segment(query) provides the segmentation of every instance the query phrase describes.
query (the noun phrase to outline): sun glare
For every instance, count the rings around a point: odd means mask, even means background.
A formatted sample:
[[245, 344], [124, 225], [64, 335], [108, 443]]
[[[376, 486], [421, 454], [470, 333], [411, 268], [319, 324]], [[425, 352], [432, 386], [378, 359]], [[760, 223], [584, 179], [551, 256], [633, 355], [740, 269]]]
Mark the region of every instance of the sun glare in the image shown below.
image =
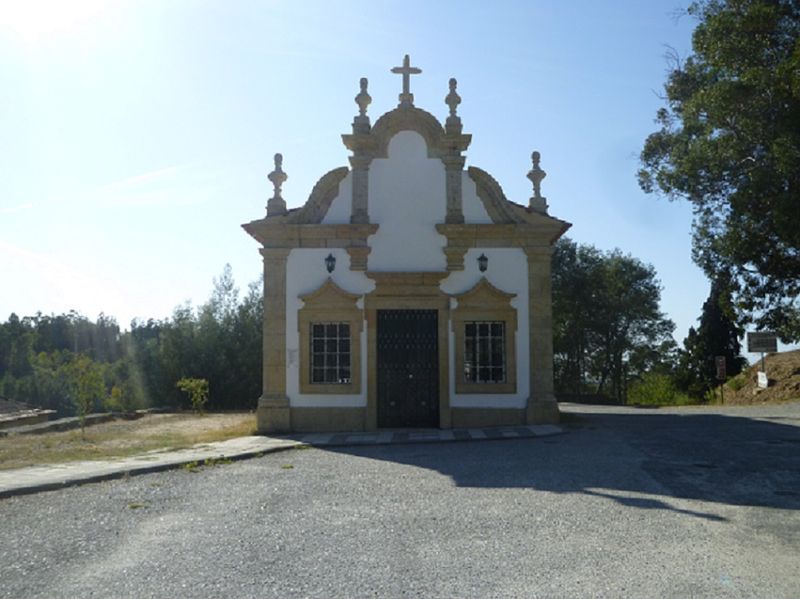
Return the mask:
[[43, 40], [70, 34], [74, 34], [111, 4], [108, 0], [0, 0], [0, 33], [9, 32], [28, 43], [35, 43]]

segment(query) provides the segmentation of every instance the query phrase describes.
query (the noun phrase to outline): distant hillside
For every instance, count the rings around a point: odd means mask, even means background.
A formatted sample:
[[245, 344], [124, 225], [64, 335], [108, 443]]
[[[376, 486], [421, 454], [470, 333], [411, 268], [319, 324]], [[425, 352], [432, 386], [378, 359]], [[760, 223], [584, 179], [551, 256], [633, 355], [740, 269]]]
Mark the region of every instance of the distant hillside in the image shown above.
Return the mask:
[[728, 382], [724, 385], [724, 399], [726, 404], [756, 404], [796, 400], [800, 400], [800, 349], [786, 352], [768, 354], [765, 359], [769, 385], [768, 389], [759, 389], [757, 385], [757, 373], [761, 366], [761, 360]]

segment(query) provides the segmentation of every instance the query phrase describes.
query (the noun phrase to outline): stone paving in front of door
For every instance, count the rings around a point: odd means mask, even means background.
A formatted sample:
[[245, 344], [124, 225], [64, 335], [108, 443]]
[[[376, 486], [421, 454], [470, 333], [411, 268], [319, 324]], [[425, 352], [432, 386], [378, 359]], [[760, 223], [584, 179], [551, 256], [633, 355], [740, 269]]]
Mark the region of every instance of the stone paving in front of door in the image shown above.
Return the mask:
[[282, 438], [291, 439], [313, 446], [334, 446], [443, 442], [481, 440], [517, 439], [551, 435], [563, 432], [561, 427], [554, 425], [528, 425], [520, 426], [457, 429], [383, 430], [375, 432], [331, 433], [312, 433], [280, 436]]

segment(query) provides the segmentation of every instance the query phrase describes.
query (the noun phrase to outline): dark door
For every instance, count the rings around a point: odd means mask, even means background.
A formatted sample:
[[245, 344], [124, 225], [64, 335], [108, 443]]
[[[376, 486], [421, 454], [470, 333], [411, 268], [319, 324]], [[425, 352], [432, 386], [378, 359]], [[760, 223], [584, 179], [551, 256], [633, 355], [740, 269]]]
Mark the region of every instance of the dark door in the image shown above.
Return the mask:
[[377, 387], [378, 427], [439, 427], [439, 408], [438, 327], [437, 310], [377, 310]]

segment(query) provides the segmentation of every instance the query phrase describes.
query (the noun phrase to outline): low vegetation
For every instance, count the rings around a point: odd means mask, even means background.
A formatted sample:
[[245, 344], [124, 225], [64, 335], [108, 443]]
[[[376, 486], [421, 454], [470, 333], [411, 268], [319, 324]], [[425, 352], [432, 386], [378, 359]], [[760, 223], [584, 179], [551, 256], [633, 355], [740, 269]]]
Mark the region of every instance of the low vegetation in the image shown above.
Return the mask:
[[0, 438], [0, 470], [49, 463], [59, 463], [80, 460], [96, 460], [142, 454], [153, 451], [184, 448], [195, 445], [255, 434], [255, 419], [253, 414], [248, 412], [232, 413], [212, 413], [202, 417], [191, 413], [169, 414], [151, 414], [137, 420], [118, 420], [87, 427], [84, 438], [79, 430], [47, 433], [36, 435], [16, 435]]
[[765, 389], [760, 389], [757, 384], [757, 373], [761, 368], [760, 361], [725, 383], [722, 390], [726, 404], [756, 404], [800, 400], [800, 350], [771, 354], [767, 355], [765, 359], [765, 365], [770, 385]]

